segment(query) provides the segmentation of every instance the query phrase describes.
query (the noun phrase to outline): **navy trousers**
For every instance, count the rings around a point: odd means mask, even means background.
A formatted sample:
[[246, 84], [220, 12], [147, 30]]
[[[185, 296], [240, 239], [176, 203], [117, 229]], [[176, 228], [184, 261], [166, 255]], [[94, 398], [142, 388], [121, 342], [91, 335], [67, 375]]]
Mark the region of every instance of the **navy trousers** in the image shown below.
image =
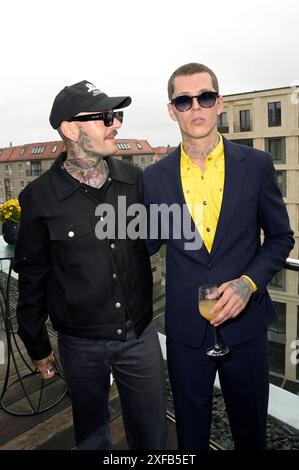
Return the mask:
[[269, 389], [267, 336], [266, 332], [242, 344], [232, 347], [229, 354], [220, 358], [211, 358], [205, 354], [205, 350], [213, 344], [213, 340], [210, 326], [205, 341], [200, 349], [190, 349], [167, 338], [167, 356], [169, 373], [173, 394], [176, 418], [179, 449], [207, 450], [209, 446], [210, 431], [212, 414], [212, 402], [213, 386], [217, 370], [218, 372], [222, 392], [225, 402], [234, 441], [235, 449], [266, 449], [266, 427]]
[[106, 340], [68, 336], [63, 334], [59, 334], [59, 352], [67, 384], [71, 393], [76, 444], [79, 449], [98, 450], [113, 449], [110, 427], [110, 420], [108, 407], [110, 383], [110, 372], [112, 371], [119, 392], [127, 441], [130, 449], [161, 449], [165, 448], [166, 408], [164, 371], [163, 360], [157, 333], [152, 321], [137, 340], [130, 322], [127, 322], [127, 332], [126, 341]]

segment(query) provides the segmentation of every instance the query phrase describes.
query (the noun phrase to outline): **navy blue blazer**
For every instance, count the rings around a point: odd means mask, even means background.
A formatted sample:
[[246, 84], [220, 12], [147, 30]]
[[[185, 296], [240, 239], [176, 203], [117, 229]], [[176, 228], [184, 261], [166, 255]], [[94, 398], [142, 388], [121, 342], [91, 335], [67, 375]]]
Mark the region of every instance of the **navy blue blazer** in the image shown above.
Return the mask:
[[[174, 217], [170, 221], [170, 235], [167, 240], [163, 240], [163, 226], [166, 217], [159, 217], [159, 239], [148, 239], [147, 243], [150, 254], [157, 252], [163, 243], [167, 243], [166, 266], [166, 296], [165, 327], [166, 335], [176, 341], [191, 347], [198, 347], [202, 344], [208, 322], [199, 315], [197, 298], [198, 286], [207, 283], [223, 283], [247, 274], [256, 283], [258, 290], [251, 298], [243, 312], [236, 319], [229, 320], [220, 326], [221, 336], [226, 344], [233, 345], [242, 343], [264, 331], [275, 316], [274, 308], [266, 288], [276, 272], [282, 269], [288, 255], [294, 244], [293, 233], [290, 227], [288, 215], [278, 184], [271, 154], [248, 147], [233, 143], [223, 138], [225, 157], [225, 180], [222, 204], [213, 245], [210, 254], [203, 243], [201, 249], [186, 250], [184, 233], [178, 238], [173, 237]], [[144, 170], [144, 198], [148, 211], [151, 204], [185, 204], [180, 175], [180, 146], [173, 153]], [[264, 233], [264, 240], [261, 244], [261, 229]], [[195, 231], [194, 222], [190, 220]]]

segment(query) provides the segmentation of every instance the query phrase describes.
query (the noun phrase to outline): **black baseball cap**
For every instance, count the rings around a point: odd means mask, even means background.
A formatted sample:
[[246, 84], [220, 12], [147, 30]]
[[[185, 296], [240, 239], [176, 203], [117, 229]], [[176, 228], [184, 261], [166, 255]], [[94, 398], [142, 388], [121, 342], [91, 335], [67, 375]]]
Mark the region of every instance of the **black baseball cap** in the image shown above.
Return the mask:
[[59, 128], [62, 122], [70, 119], [81, 112], [98, 112], [112, 109], [119, 109], [130, 105], [132, 99], [128, 96], [118, 97], [109, 97], [103, 92], [90, 82], [85, 80], [66, 87], [58, 93], [53, 103], [52, 109], [49, 118], [51, 126], [55, 129]]

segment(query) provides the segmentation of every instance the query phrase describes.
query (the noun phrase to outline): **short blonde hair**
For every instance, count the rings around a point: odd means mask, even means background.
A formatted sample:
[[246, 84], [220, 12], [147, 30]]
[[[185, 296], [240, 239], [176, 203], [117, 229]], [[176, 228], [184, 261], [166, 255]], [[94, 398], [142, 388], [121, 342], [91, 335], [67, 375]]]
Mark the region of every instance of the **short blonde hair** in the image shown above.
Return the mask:
[[207, 73], [211, 76], [212, 84], [216, 92], [219, 93], [219, 89], [218, 80], [215, 74], [211, 69], [206, 66], [202, 64], [196, 63], [188, 63], [176, 69], [169, 79], [168, 84], [168, 97], [170, 101], [173, 97], [174, 89], [174, 81], [177, 76], [184, 76], [192, 75], [198, 73]]

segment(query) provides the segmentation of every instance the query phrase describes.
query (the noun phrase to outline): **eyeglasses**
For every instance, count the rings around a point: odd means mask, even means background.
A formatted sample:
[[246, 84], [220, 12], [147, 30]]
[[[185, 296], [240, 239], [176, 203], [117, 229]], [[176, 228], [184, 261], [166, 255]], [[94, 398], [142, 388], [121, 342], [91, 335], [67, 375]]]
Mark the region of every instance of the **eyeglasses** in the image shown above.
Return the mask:
[[216, 100], [218, 96], [219, 96], [217, 92], [211, 91], [205, 91], [200, 94], [195, 96], [184, 95], [178, 96], [170, 101], [175, 107], [178, 111], [183, 112], [187, 111], [191, 109], [193, 103], [193, 99], [196, 98], [200, 106], [204, 108], [209, 108], [215, 105]]
[[123, 121], [123, 111], [105, 111], [107, 112], [102, 112], [90, 114], [75, 116], [68, 120], [70, 122], [74, 121], [83, 122], [99, 120], [103, 120], [106, 127], [108, 127], [112, 126], [114, 119], [116, 119], [120, 122], [122, 123]]

